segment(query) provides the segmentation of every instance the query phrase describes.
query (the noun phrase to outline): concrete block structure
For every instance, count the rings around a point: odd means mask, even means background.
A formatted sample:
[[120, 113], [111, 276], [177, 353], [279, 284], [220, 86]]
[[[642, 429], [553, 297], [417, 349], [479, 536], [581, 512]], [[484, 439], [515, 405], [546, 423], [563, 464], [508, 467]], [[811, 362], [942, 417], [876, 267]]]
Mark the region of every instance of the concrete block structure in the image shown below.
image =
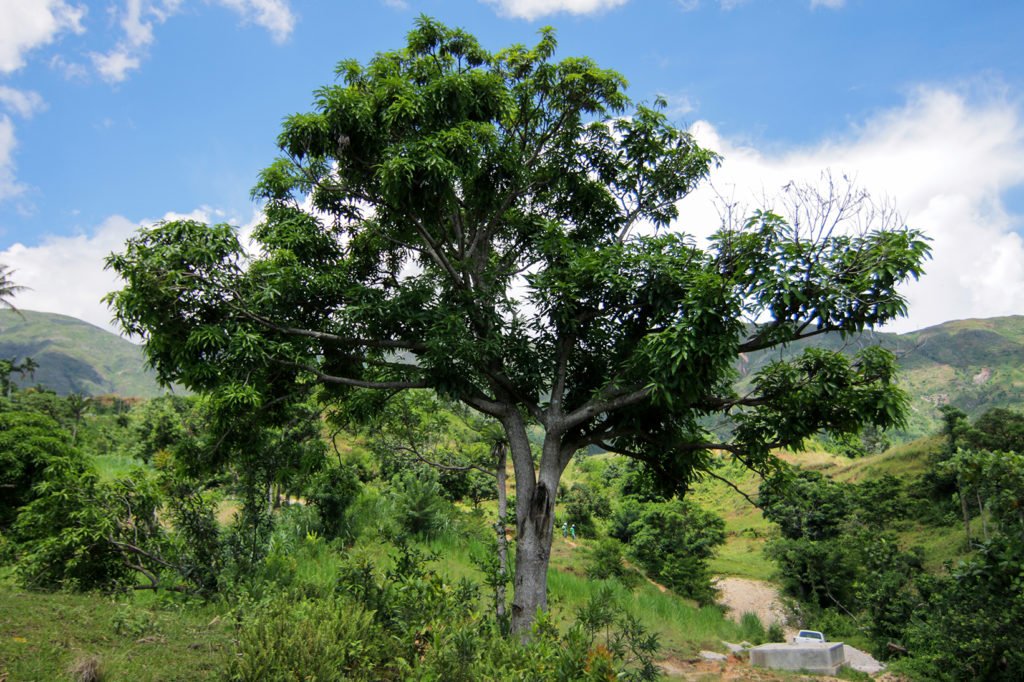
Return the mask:
[[816, 674], [835, 675], [845, 662], [844, 645], [840, 642], [827, 642], [825, 643], [811, 643], [789, 644], [781, 643], [765, 644], [752, 648], [749, 652], [751, 665], [774, 669], [797, 671], [801, 670]]

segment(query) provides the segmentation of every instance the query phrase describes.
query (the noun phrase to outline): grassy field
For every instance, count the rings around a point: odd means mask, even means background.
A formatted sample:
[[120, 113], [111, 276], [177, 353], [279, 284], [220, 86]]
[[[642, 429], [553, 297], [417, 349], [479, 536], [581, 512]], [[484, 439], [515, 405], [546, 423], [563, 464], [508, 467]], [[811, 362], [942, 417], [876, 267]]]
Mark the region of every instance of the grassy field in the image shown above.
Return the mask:
[[99, 455], [92, 458], [93, 463], [102, 481], [112, 481], [125, 476], [135, 469], [146, 466], [139, 459], [128, 455], [112, 454], [106, 455]]
[[[0, 576], [0, 681], [73, 679], [74, 670], [95, 664], [107, 681], [148, 680], [219, 680], [232, 650], [231, 616], [227, 604], [163, 605], [149, 593], [113, 598], [97, 594], [45, 593], [26, 591], [16, 586], [9, 570]], [[593, 582], [581, 574], [581, 563], [588, 545], [584, 540], [571, 547], [559, 539], [549, 577], [550, 603], [558, 623], [567, 628], [577, 609], [603, 589], [608, 590], [618, 605], [636, 616], [662, 640], [662, 657], [686, 661], [702, 649], [723, 650], [721, 640], [740, 641], [758, 635], [724, 618], [719, 608], [699, 607], [646, 583], [632, 591], [615, 582]], [[436, 568], [450, 580], [481, 577], [470, 556], [487, 548], [449, 535], [424, 546], [437, 555]], [[296, 582], [329, 590], [341, 559], [322, 542], [297, 553]], [[385, 570], [388, 564], [384, 546], [368, 539], [350, 551], [373, 558], [379, 570]]]
[[116, 599], [95, 594], [49, 593], [29, 592], [16, 587], [9, 572], [0, 575], [0, 680], [21, 681], [73, 679], [73, 671], [95, 666], [107, 682], [130, 681], [219, 680], [230, 650], [231, 626], [219, 607], [213, 606], [168, 607], [159, 605], [151, 595]]
[[[72, 670], [96, 664], [107, 680], [187, 680], [220, 679], [234, 647], [230, 604], [171, 603], [146, 592], [114, 598], [97, 594], [35, 593], [18, 588], [9, 569], [0, 571], [0, 682], [72, 679]], [[756, 640], [758, 625], [740, 625], [725, 618], [719, 608], [700, 608], [645, 581], [632, 591], [618, 583], [591, 581], [584, 574], [592, 539], [564, 540], [558, 535], [553, 543], [548, 596], [556, 621], [567, 628], [579, 608], [596, 595], [611, 596], [620, 607], [638, 617], [649, 630], [660, 635], [663, 659], [686, 662], [703, 649], [723, 651], [722, 641]], [[711, 563], [714, 574], [771, 581], [775, 568], [763, 555], [763, 546], [773, 531], [758, 509], [728, 484], [709, 476], [692, 490], [692, 499], [724, 517], [728, 540]], [[935, 442], [920, 440], [875, 456], [852, 460], [820, 451], [782, 455], [788, 461], [847, 482], [858, 482], [889, 474], [904, 478], [922, 473]], [[493, 501], [475, 509], [462, 506], [461, 519], [450, 531], [422, 546], [436, 557], [435, 568], [453, 582], [465, 578], [482, 580], [474, 558], [493, 550], [486, 527], [495, 513]], [[343, 558], [326, 543], [313, 536], [300, 542], [294, 553], [294, 583], [310, 587], [314, 593], [327, 593], [332, 587]], [[962, 530], [954, 526], [937, 528], [908, 524], [899, 533], [905, 544], [922, 546], [929, 567], [936, 569], [962, 546]], [[370, 530], [347, 552], [371, 559], [379, 571], [385, 571], [390, 561], [387, 547]], [[725, 461], [716, 472], [732, 481], [744, 494], [755, 495], [760, 479]], [[135, 466], [131, 459], [108, 455], [97, 462], [103, 477], [112, 477]], [[567, 487], [585, 477], [574, 462], [565, 475]], [[227, 499], [222, 504], [222, 522], [229, 521], [237, 504]], [[599, 466], [608, 456], [598, 456], [583, 468]], [[481, 590], [482, 604], [491, 598]]]

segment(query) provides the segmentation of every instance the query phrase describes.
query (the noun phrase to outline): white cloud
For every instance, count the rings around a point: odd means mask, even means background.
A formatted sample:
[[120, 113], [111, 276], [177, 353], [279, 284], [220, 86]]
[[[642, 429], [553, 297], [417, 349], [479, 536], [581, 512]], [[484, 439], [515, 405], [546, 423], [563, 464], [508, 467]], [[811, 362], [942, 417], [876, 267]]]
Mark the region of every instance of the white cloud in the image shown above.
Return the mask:
[[46, 105], [44, 100], [37, 92], [31, 91], [22, 91], [6, 86], [0, 85], [0, 105], [18, 115], [24, 118], [29, 118], [36, 113], [45, 109]]
[[[120, 288], [122, 284], [114, 273], [104, 270], [104, 259], [112, 252], [123, 251], [126, 240], [142, 226], [153, 224], [154, 220], [136, 222], [115, 214], [108, 218], [89, 234], [47, 237], [34, 247], [16, 243], [0, 253], [0, 262], [15, 270], [14, 281], [31, 289], [18, 293], [14, 301], [16, 306], [23, 309], [70, 315], [120, 334], [111, 321], [113, 316], [100, 299], [109, 292]], [[218, 222], [226, 220], [223, 212], [205, 207], [186, 213], [168, 212], [161, 220], [193, 219], [203, 222]], [[243, 239], [247, 239], [259, 218], [257, 214], [241, 228]]]
[[88, 75], [88, 70], [85, 65], [77, 62], [70, 62], [60, 55], [53, 55], [49, 62], [49, 68], [62, 72], [65, 78], [69, 80], [84, 80]]
[[253, 23], [264, 28], [269, 31], [274, 41], [280, 43], [285, 41], [290, 36], [295, 24], [295, 17], [291, 10], [288, 0], [215, 0], [220, 4], [238, 13], [244, 21]]
[[[149, 46], [155, 41], [154, 26], [165, 22], [179, 12], [185, 0], [124, 0], [123, 10], [112, 10], [120, 16], [118, 23], [124, 34], [114, 47], [105, 52], [93, 52], [89, 54], [93, 66], [103, 79], [113, 83], [123, 82], [131, 71], [138, 70], [147, 54]], [[295, 22], [288, 0], [213, 0], [217, 3], [237, 13], [244, 22], [256, 24], [268, 30], [275, 42], [284, 42], [292, 32]]]
[[117, 277], [103, 269], [103, 260], [110, 252], [122, 248], [125, 240], [138, 228], [138, 224], [118, 215], [107, 219], [92, 236], [49, 237], [37, 246], [29, 247], [17, 243], [0, 253], [0, 261], [15, 270], [14, 281], [30, 288], [18, 294], [14, 302], [19, 308], [70, 315], [99, 326], [113, 330], [110, 313], [99, 300], [104, 294], [117, 288]]
[[140, 68], [142, 59], [146, 55], [147, 49], [154, 39], [153, 30], [153, 21], [163, 22], [172, 12], [157, 4], [143, 4], [143, 0], [126, 0], [119, 22], [124, 34], [115, 47], [105, 53], [93, 52], [89, 55], [94, 67], [104, 80], [114, 83], [125, 81], [129, 72]]
[[842, 8], [846, 5], [846, 0], [811, 0], [810, 7], [813, 9], [820, 7], [837, 10]]
[[531, 20], [544, 16], [560, 13], [568, 13], [578, 15], [592, 14], [615, 8], [625, 4], [630, 0], [483, 0], [497, 7], [500, 14], [516, 18]]
[[125, 47], [118, 47], [106, 54], [98, 53], [89, 53], [94, 66], [103, 79], [112, 83], [117, 83], [126, 80], [129, 72], [141, 68], [141, 57]]
[[33, 49], [52, 43], [62, 32], [83, 33], [84, 29], [81, 22], [86, 12], [85, 7], [72, 5], [62, 0], [2, 0], [0, 4], [0, 73], [12, 73], [25, 65], [25, 55]]
[[397, 9], [402, 10], [408, 9], [409, 5], [406, 0], [381, 0], [384, 5], [390, 7]]
[[[125, 11], [120, 24], [124, 31], [127, 44], [134, 47], [148, 46], [153, 40], [153, 22], [143, 20], [143, 7], [142, 0], [126, 0]], [[159, 21], [164, 20], [170, 15], [154, 5], [153, 12]]]
[[0, 201], [20, 194], [23, 190], [23, 186], [16, 182], [14, 172], [13, 151], [16, 146], [16, 142], [13, 125], [9, 117], [5, 115], [0, 115]]
[[713, 207], [714, 190], [757, 208], [763, 195], [776, 195], [789, 180], [814, 181], [823, 169], [850, 176], [876, 196], [892, 198], [910, 226], [923, 230], [932, 240], [933, 260], [926, 264], [927, 275], [904, 289], [910, 302], [910, 318], [891, 325], [893, 330], [908, 330], [960, 318], [1024, 314], [1024, 216], [1009, 213], [1002, 198], [1010, 190], [1024, 185], [1024, 113], [1019, 105], [997, 96], [923, 87], [910, 95], [904, 106], [878, 113], [840, 138], [826, 140], [809, 147], [769, 153], [721, 136], [711, 125], [701, 121], [692, 128], [700, 143], [723, 154], [723, 166], [711, 175], [714, 187], [703, 187], [682, 203], [681, 228], [704, 237], [719, 224]]
[[684, 116], [693, 112], [696, 108], [690, 98], [684, 93], [675, 93], [671, 94], [661, 93], [659, 96], [665, 100], [667, 106], [665, 112], [669, 117], [676, 118]]

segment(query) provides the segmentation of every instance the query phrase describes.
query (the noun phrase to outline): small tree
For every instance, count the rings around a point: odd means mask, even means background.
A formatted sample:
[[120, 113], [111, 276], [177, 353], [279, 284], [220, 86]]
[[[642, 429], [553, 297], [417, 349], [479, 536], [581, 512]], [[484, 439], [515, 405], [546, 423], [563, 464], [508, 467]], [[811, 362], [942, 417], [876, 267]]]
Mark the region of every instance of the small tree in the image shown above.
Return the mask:
[[7, 308], [21, 315], [21, 312], [13, 305], [12, 300], [15, 294], [28, 289], [28, 287], [15, 284], [12, 279], [13, 270], [7, 266], [0, 264], [0, 306]]
[[[320, 383], [326, 400], [343, 401], [360, 389], [387, 392], [429, 388], [496, 419], [505, 431], [516, 480], [516, 543], [512, 627], [524, 633], [546, 601], [546, 582], [558, 481], [575, 451], [594, 445], [641, 460], [660, 479], [682, 489], [708, 465], [711, 449], [725, 450], [754, 468], [771, 466], [773, 448], [799, 446], [811, 433], [855, 433], [864, 422], [883, 427], [899, 422], [906, 400], [894, 384], [895, 360], [879, 348], [864, 351], [853, 361], [821, 350], [766, 367], [743, 396], [731, 388], [737, 356], [832, 330], [851, 334], [906, 313], [897, 285], [919, 274], [929, 248], [918, 232], [903, 228], [854, 189], [830, 186], [824, 193], [791, 186], [794, 220], [759, 211], [741, 226], [726, 226], [702, 249], [687, 235], [665, 229], [677, 216], [676, 204], [708, 174], [718, 157], [668, 122], [661, 102], [629, 110], [624, 78], [583, 57], [554, 62], [555, 34], [545, 28], [537, 45], [488, 52], [470, 35], [421, 17], [402, 50], [380, 53], [365, 66], [348, 60], [337, 67], [341, 82], [317, 90], [314, 111], [288, 117], [278, 141], [283, 155], [262, 173], [253, 194], [264, 202], [265, 221], [254, 231], [255, 252], [244, 250], [233, 227], [178, 220], [144, 229], [107, 263], [127, 284], [108, 298], [124, 330], [145, 338], [147, 356], [163, 380], [214, 394], [220, 405], [273, 421], [282, 397]], [[732, 418], [733, 438], [722, 443], [701, 429], [701, 418], [718, 414]], [[526, 431], [534, 423], [545, 433], [537, 463]]]

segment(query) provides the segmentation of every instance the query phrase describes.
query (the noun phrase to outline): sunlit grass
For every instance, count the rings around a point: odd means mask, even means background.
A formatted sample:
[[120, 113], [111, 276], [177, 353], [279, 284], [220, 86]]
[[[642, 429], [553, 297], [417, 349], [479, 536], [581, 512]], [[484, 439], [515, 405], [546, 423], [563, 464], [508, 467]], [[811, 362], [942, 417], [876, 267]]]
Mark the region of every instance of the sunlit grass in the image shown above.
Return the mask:
[[739, 625], [725, 618], [720, 608], [711, 606], [700, 607], [669, 592], [662, 592], [655, 586], [646, 582], [632, 591], [616, 581], [596, 581], [566, 572], [551, 570], [548, 575], [549, 605], [565, 619], [572, 619], [576, 611], [591, 599], [603, 596], [602, 590], [609, 590], [614, 603], [637, 618], [652, 632], [658, 634], [665, 655], [690, 656], [702, 649], [722, 650], [722, 640], [739, 641], [743, 639], [743, 630]]
[[106, 682], [185, 680], [219, 680], [230, 649], [231, 626], [222, 609], [215, 605], [180, 608], [161, 607], [150, 595], [136, 602], [131, 597], [116, 599], [95, 594], [29, 592], [15, 587], [10, 572], [0, 572], [0, 666], [0, 679], [21, 680], [69, 680], [68, 671], [75, 662], [86, 657], [97, 658]]
[[140, 468], [148, 468], [148, 465], [136, 458], [128, 455], [116, 454], [109, 454], [105, 455], [97, 455], [92, 458], [94, 466], [102, 481], [110, 481], [128, 475], [132, 470]]

